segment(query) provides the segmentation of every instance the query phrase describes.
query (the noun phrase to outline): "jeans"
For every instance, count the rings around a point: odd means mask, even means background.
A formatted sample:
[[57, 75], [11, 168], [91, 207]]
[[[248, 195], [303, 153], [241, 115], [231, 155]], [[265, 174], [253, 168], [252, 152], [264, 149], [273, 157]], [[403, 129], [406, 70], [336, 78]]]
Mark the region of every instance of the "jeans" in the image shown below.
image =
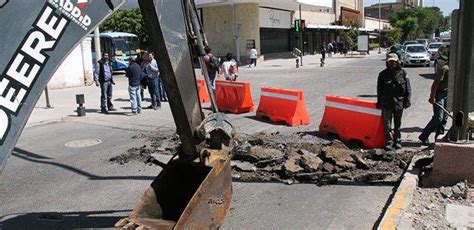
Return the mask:
[[213, 72], [208, 72], [212, 88], [213, 89], [215, 89], [215, 80], [217, 73], [216, 71], [211, 71]]
[[141, 112], [142, 109], [141, 104], [141, 94], [140, 96], [141, 87], [139, 86], [134, 87], [130, 86], [128, 88], [130, 99], [131, 104], [131, 108], [132, 112]]
[[[402, 115], [403, 115], [403, 110], [388, 109], [384, 108], [382, 110], [382, 114], [384, 122], [384, 134], [385, 140], [387, 145], [391, 144], [400, 143], [401, 133], [400, 131]], [[392, 120], [393, 118], [393, 122], [394, 126], [392, 130]]]
[[[436, 135], [439, 135], [444, 134], [446, 123], [447, 125], [448, 116], [439, 106], [435, 105], [433, 105], [433, 115], [431, 119], [423, 130], [419, 138], [424, 140], [427, 139], [432, 132], [436, 131]], [[445, 91], [440, 91], [442, 92], [437, 92], [435, 96], [435, 103], [439, 104], [445, 108], [447, 107], [447, 92]]]
[[111, 109], [113, 108], [112, 99], [112, 86], [111, 81], [105, 81], [107, 82], [102, 82], [100, 83], [101, 93], [101, 106], [100, 104], [101, 110]]
[[160, 87], [161, 91], [159, 92], [161, 92], [160, 96], [160, 100], [167, 100], [167, 94], [164, 86], [162, 80], [161, 82], [161, 77], [160, 80]]
[[148, 88], [151, 99], [152, 106], [161, 106], [160, 98], [161, 92], [161, 88], [160, 79], [159, 77], [155, 77], [153, 78], [148, 78]]

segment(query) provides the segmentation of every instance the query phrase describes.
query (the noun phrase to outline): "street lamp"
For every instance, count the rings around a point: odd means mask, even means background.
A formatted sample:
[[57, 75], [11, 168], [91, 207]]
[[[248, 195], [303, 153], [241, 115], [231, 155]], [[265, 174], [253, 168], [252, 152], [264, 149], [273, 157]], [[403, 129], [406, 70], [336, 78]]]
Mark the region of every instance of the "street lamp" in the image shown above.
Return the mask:
[[378, 54], [382, 53], [381, 52], [381, 5], [380, 0], [379, 1], [379, 49]]

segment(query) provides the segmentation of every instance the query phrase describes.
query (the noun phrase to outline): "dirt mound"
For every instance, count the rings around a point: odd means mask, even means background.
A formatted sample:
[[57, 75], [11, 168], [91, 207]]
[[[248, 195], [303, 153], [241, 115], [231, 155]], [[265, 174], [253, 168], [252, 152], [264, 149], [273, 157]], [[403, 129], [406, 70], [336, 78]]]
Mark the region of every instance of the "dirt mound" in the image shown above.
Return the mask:
[[[398, 181], [417, 150], [400, 150], [387, 152], [381, 149], [373, 150], [366, 150], [354, 147], [350, 147], [338, 140], [325, 139], [311, 133], [297, 133], [290, 135], [283, 135], [277, 132], [269, 134], [265, 133], [259, 133], [248, 136], [241, 136], [235, 140], [234, 146], [231, 152], [233, 176], [235, 180], [240, 181], [268, 182], [299, 183], [333, 184], [338, 182], [385, 183], [393, 183]], [[147, 135], [142, 135], [136, 138], [147, 138], [150, 143], [139, 148], [131, 148], [127, 153], [111, 158], [111, 162], [123, 164], [133, 161], [149, 163], [154, 154], [174, 154], [179, 143], [179, 139], [174, 132], [159, 132]]]
[[291, 135], [282, 135], [278, 133], [268, 134], [260, 133], [255, 135], [244, 137], [240, 137], [232, 153], [234, 179], [244, 181], [270, 182], [275, 181], [289, 184], [296, 183], [302, 183], [331, 184], [340, 182], [385, 183], [393, 183], [398, 181], [411, 159], [418, 152], [413, 150], [400, 150], [387, 152], [381, 149], [369, 150], [349, 148], [343, 143], [337, 140], [327, 140], [314, 135], [303, 133]]

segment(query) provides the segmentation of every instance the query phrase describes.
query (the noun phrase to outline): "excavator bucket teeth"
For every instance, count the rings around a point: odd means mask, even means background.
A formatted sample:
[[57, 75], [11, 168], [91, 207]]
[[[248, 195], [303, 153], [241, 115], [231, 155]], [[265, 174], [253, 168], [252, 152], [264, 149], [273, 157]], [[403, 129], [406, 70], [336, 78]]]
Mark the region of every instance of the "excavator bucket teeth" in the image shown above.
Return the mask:
[[172, 159], [152, 183], [141, 199], [135, 206], [129, 216], [128, 221], [122, 220], [116, 223], [122, 227], [126, 224], [132, 223], [136, 226], [142, 226], [146, 228], [159, 229], [216, 229], [222, 224], [227, 213], [230, 208], [232, 196], [231, 173], [230, 160], [227, 158], [218, 158], [209, 166], [200, 163], [177, 159]]

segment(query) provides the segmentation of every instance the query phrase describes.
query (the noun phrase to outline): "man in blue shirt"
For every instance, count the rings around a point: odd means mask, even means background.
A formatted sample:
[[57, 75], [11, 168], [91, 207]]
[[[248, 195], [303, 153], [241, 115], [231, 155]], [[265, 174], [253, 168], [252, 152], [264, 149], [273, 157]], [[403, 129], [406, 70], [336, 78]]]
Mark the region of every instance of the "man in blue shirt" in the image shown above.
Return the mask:
[[141, 108], [140, 82], [144, 76], [143, 77], [144, 73], [141, 71], [141, 67], [138, 65], [133, 57], [129, 57], [129, 66], [126, 71], [126, 76], [128, 79], [129, 85], [128, 89], [130, 98], [132, 114], [135, 115], [138, 113], [141, 113], [142, 107]]
[[112, 85], [115, 84], [112, 77], [113, 71], [112, 67], [109, 61], [109, 53], [104, 53], [102, 59], [98, 61], [95, 67], [94, 75], [94, 79], [96, 86], [100, 86], [101, 90], [101, 112], [106, 114], [110, 111], [114, 110], [112, 102]]

